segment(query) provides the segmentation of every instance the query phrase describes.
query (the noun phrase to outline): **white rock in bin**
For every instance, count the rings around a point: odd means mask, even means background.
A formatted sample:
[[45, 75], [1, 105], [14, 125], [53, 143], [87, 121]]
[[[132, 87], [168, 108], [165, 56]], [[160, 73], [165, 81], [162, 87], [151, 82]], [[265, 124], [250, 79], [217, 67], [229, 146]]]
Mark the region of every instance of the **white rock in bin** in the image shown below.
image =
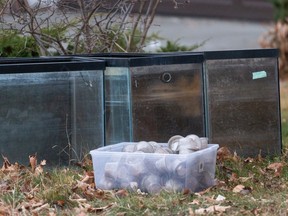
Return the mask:
[[105, 176], [105, 177], [113, 179], [116, 172], [117, 172], [118, 166], [118, 162], [110, 162], [106, 163], [104, 168]]
[[208, 138], [206, 137], [200, 137], [201, 145], [201, 149], [207, 148], [208, 146]]
[[173, 154], [173, 151], [170, 149], [168, 148], [159, 147], [155, 148], [155, 149], [154, 153], [165, 154]]
[[122, 152], [127, 152], [148, 153], [154, 153], [155, 151], [159, 146], [160, 145], [156, 143], [158, 142], [151, 141], [147, 142], [145, 141], [141, 141], [134, 144], [127, 144], [123, 147]]
[[134, 144], [128, 144], [123, 147], [122, 152], [134, 152], [135, 146]]
[[147, 175], [142, 179], [141, 184], [141, 188], [149, 193], [153, 193], [152, 194], [160, 192], [162, 188], [161, 181], [161, 180], [160, 176], [155, 175], [151, 174], [152, 175]]
[[178, 135], [176, 135], [170, 138], [168, 142], [168, 145], [172, 151], [180, 153], [181, 154], [194, 153], [192, 152], [200, 150], [208, 147], [208, 138], [204, 137], [198, 137], [197, 135], [193, 134], [190, 135], [188, 135], [185, 137]]
[[134, 151], [137, 152], [152, 153], [154, 152], [154, 149], [153, 144], [152, 146], [149, 142], [143, 141], [138, 142], [135, 146]]
[[185, 178], [186, 172], [186, 161], [185, 161], [178, 159], [174, 159], [167, 160], [170, 158], [168, 157], [162, 157], [157, 160], [156, 160], [155, 164], [154, 164], [157, 171], [157, 173], [165, 174], [169, 176], [171, 176], [172, 175], [177, 177], [178, 178]]
[[178, 181], [174, 179], [169, 179], [165, 182], [164, 189], [167, 191], [174, 192], [181, 191], [181, 188], [182, 190], [184, 186], [182, 182], [180, 181]]
[[190, 147], [191, 149], [196, 151], [202, 149], [202, 144], [200, 139], [197, 135], [191, 134], [193, 135], [189, 135], [185, 137], [190, 140], [190, 145], [191, 145]]
[[174, 135], [176, 136], [172, 136], [168, 141], [168, 146], [172, 151], [176, 152], [179, 144], [179, 140], [182, 138], [183, 138], [185, 137], [178, 135]]
[[185, 154], [194, 152], [193, 145], [193, 141], [190, 139], [186, 137], [184, 138], [179, 139], [177, 151], [180, 153], [178, 154]]
[[192, 153], [199, 150], [206, 148], [207, 148], [208, 144], [208, 138], [204, 137], [199, 137], [196, 135], [192, 134], [185, 137], [184, 137], [180, 135], [176, 135], [171, 137], [168, 141], [168, 149], [167, 147], [163, 147], [156, 142], [154, 141], [148, 141], [150, 142], [143, 141], [133, 144], [128, 144], [123, 147], [122, 151], [125, 152], [149, 153], [170, 154], [176, 153], [181, 154], [185, 154]]
[[185, 178], [186, 172], [186, 161], [181, 160], [179, 159], [175, 159], [171, 160], [171, 158], [168, 162], [168, 156], [166, 159], [166, 165], [169, 174], [177, 177], [178, 178]]
[[153, 141], [149, 141], [148, 143], [154, 147], [152, 148], [155, 148], [159, 146], [159, 144], [157, 142]]

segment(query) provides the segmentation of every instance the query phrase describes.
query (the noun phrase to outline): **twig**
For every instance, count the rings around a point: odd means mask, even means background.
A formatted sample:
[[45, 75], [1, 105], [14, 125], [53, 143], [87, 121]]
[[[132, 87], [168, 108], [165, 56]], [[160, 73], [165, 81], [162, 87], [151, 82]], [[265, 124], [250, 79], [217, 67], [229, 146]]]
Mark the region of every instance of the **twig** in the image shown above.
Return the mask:
[[9, 6], [12, 0], [8, 0], [5, 4], [4, 2], [4, 6], [0, 11], [0, 16], [2, 16], [7, 8], [8, 4]]
[[68, 156], [69, 160], [67, 161], [69, 161], [69, 165], [70, 165], [71, 157], [71, 143], [68, 131], [68, 114], [66, 114], [66, 121], [65, 128], [66, 134], [68, 145], [68, 152], [69, 150]]
[[36, 213], [46, 208], [49, 208], [49, 204], [47, 203], [43, 205], [34, 209], [30, 212], [35, 213]]
[[[160, 0], [156, 0], [152, 9], [152, 12], [150, 14], [150, 18], [148, 22], [149, 23], [145, 22], [144, 22], [145, 24], [140, 43], [140, 49], [143, 46], [147, 36], [148, 31], [154, 19], [158, 5], [160, 2]], [[151, 5], [149, 5], [149, 10], [147, 10], [147, 13], [150, 9], [150, 6], [153, 6]], [[150, 2], [153, 1], [155, 0], [150, 0]], [[148, 17], [148, 14], [147, 15]]]
[[137, 18], [135, 22], [134, 23], [131, 34], [129, 39], [128, 46], [126, 50], [129, 51], [130, 51], [131, 48], [134, 41], [135, 34], [138, 27], [138, 25], [141, 19], [143, 9], [146, 3], [146, 1], [141, 1], [140, 4]]

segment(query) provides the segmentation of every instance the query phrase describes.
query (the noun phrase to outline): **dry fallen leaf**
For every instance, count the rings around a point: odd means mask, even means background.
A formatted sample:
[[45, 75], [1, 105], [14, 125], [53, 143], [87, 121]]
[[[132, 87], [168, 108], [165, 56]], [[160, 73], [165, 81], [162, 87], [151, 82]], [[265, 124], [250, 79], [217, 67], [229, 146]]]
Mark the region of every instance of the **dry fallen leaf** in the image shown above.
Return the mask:
[[188, 188], [184, 188], [183, 193], [183, 195], [187, 195], [191, 194], [191, 190]]
[[232, 191], [235, 193], [239, 193], [243, 195], [247, 195], [247, 194], [251, 193], [252, 189], [252, 188], [244, 186], [245, 185], [236, 185], [238, 186], [234, 187]]
[[29, 155], [29, 162], [33, 173], [35, 171], [37, 164], [37, 154], [33, 155]]
[[40, 166], [46, 166], [46, 160], [43, 160], [40, 162]]
[[233, 160], [236, 162], [238, 162], [242, 159], [237, 155], [237, 152], [234, 152], [232, 159]]
[[239, 177], [239, 181], [244, 182], [248, 182], [246, 181], [250, 180], [254, 178], [254, 174], [251, 174], [247, 177]]
[[235, 193], [240, 193], [243, 189], [244, 191], [245, 186], [243, 185], [238, 185], [234, 187], [232, 191]]
[[36, 208], [31, 211], [33, 214], [37, 213], [43, 210], [44, 209], [48, 209], [49, 208], [49, 204], [47, 203], [45, 204], [44, 204]]
[[195, 199], [191, 202], [187, 204], [191, 205], [189, 204], [194, 205], [200, 205], [200, 201], [196, 199]]
[[251, 213], [256, 216], [261, 215], [261, 209], [257, 208], [255, 208], [251, 210]]
[[219, 194], [215, 200], [218, 201], [223, 201], [227, 198]]
[[2, 155], [3, 161], [3, 165], [1, 170], [6, 173], [10, 172], [14, 172], [19, 170], [19, 168], [20, 168], [18, 163], [12, 164], [9, 162], [8, 158]]
[[230, 177], [229, 181], [234, 182], [236, 182], [238, 179], [238, 175], [237, 174], [233, 172]]
[[88, 171], [86, 172], [85, 173], [85, 177], [80, 181], [88, 184], [94, 184], [94, 172], [92, 171]]
[[268, 171], [269, 170], [273, 170], [274, 171], [274, 175], [276, 176], [280, 176], [282, 171], [283, 165], [283, 163], [277, 162], [275, 163], [273, 163], [267, 166]]
[[227, 187], [227, 186], [226, 182], [222, 180], [216, 179], [215, 183], [216, 181], [216, 186], [219, 187]]
[[200, 196], [201, 196], [211, 191], [212, 187], [208, 187], [208, 188], [202, 191], [195, 193], [195, 195]]
[[60, 207], [64, 207], [65, 205], [65, 201], [63, 200], [59, 200], [55, 201], [55, 204]]
[[188, 209], [189, 213], [189, 216], [194, 216], [195, 215], [193, 209], [191, 208]]
[[114, 194], [118, 197], [124, 197], [128, 196], [128, 194], [127, 190], [123, 189], [119, 190]]
[[233, 157], [230, 151], [227, 147], [222, 147], [218, 149], [217, 154], [217, 159], [220, 160], [225, 160], [225, 159]]
[[257, 161], [260, 162], [262, 162], [264, 160], [261, 154], [261, 151], [260, 151], [257, 157]]
[[98, 213], [102, 212], [107, 209], [113, 206], [115, 204], [112, 203], [108, 205], [103, 207], [95, 208], [91, 207], [87, 209], [87, 212], [90, 213]]
[[97, 199], [105, 199], [106, 195], [107, 195], [104, 191], [100, 189], [96, 189], [94, 195]]
[[254, 162], [254, 159], [250, 157], [247, 158], [243, 161], [246, 163], [250, 163]]
[[7, 214], [7, 216], [11, 214], [11, 209], [9, 208], [12, 208], [8, 206], [8, 207], [0, 205], [0, 215], [3, 216], [1, 215], [6, 216]]
[[230, 206], [226, 206], [214, 205], [212, 206], [211, 206], [207, 208], [202, 208], [195, 210], [196, 215], [197, 214], [204, 215], [218, 213], [222, 213], [226, 211], [228, 209], [232, 207]]
[[9, 167], [10, 165], [11, 167], [11, 164], [8, 159], [8, 158], [2, 155], [3, 161], [3, 165], [2, 170], [4, 168], [5, 169]]
[[127, 212], [120, 212], [115, 215], [117, 216], [123, 216], [127, 215]]
[[90, 185], [81, 181], [77, 180], [76, 179], [77, 184], [76, 185], [72, 187], [72, 191], [74, 192], [78, 189], [82, 189], [80, 190], [84, 191], [88, 188], [89, 188]]
[[43, 173], [44, 172], [43, 168], [46, 164], [46, 160], [42, 160], [40, 164], [36, 167], [34, 173], [35, 175], [39, 175]]
[[258, 169], [261, 174], [264, 175], [267, 173], [262, 169], [259, 167]]

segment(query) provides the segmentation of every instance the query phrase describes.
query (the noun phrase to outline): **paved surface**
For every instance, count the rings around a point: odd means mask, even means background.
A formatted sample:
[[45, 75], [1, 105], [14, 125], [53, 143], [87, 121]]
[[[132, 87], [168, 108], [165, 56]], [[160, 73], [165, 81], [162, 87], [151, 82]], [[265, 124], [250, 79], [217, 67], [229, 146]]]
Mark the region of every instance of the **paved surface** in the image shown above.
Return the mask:
[[[180, 17], [175, 17], [157, 16], [154, 20], [153, 25], [150, 30], [150, 33], [154, 32], [163, 37], [173, 41], [178, 40], [180, 45], [189, 45], [200, 44], [205, 41], [204, 45], [198, 48], [197, 51], [219, 50], [250, 49], [260, 48], [259, 41], [260, 36], [267, 32], [272, 25], [271, 23], [240, 21], [233, 21], [217, 19], [213, 19]], [[163, 41], [160, 43], [164, 44], [167, 42]], [[157, 47], [160, 44], [153, 44]]]

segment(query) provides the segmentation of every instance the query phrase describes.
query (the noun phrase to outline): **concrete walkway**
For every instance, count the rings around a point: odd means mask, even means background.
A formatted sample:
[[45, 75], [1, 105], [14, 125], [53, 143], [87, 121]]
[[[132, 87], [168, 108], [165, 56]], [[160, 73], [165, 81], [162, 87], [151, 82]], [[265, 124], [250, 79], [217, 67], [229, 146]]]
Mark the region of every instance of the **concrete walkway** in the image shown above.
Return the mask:
[[[157, 16], [154, 20], [153, 25], [148, 33], [158, 33], [158, 35], [172, 41], [179, 40], [179, 44], [189, 46], [197, 44], [200, 44], [205, 41], [204, 45], [198, 48], [197, 51], [219, 50], [250, 49], [260, 48], [259, 41], [260, 36], [267, 32], [273, 23], [265, 23], [242, 21], [234, 21], [215, 19], [183, 17], [175, 17]], [[162, 45], [165, 45], [166, 41], [161, 41]], [[157, 47], [160, 44], [153, 44]]]

